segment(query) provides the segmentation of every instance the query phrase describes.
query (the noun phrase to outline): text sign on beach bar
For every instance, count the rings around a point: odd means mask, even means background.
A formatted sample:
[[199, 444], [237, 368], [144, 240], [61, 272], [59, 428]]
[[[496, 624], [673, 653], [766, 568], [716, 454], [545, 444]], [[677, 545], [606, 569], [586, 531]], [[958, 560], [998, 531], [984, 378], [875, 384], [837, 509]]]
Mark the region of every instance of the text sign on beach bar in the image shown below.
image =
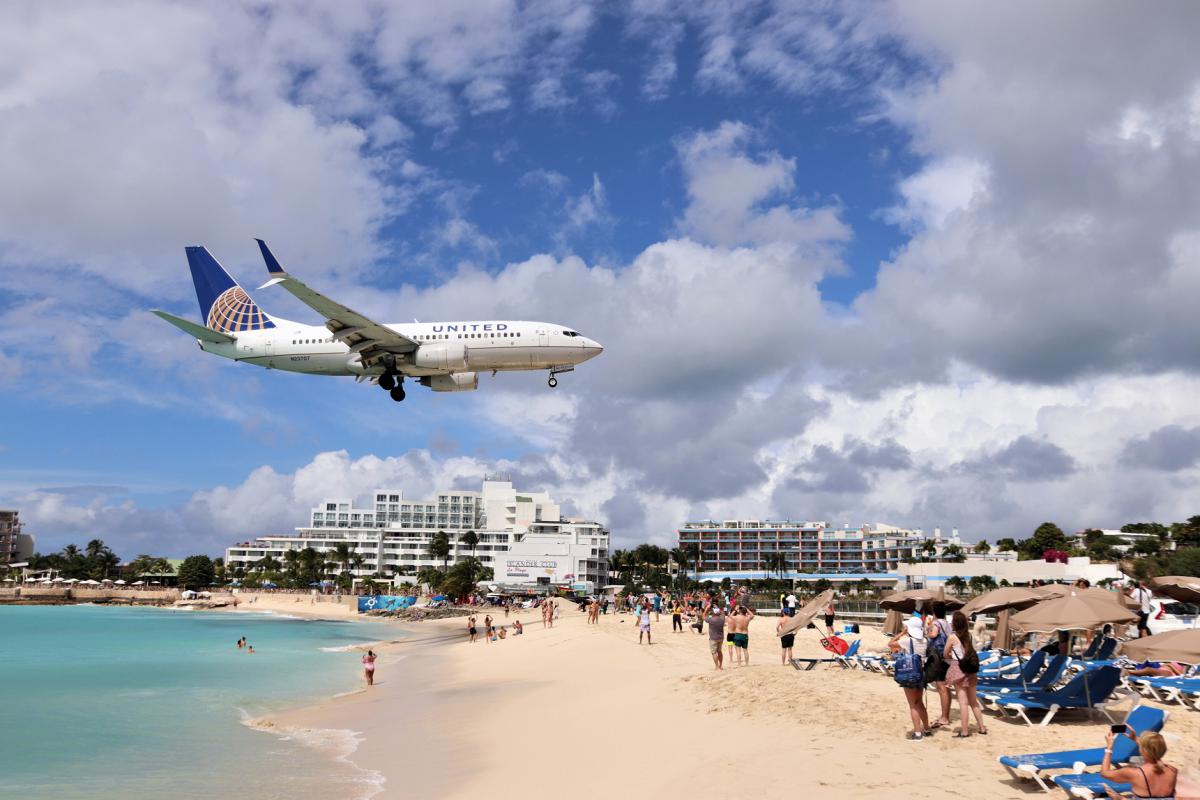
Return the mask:
[[416, 597], [410, 596], [374, 595], [376, 596], [359, 596], [358, 601], [358, 612], [364, 613], [372, 611], [393, 611], [405, 609], [413, 605], [416, 601]]
[[528, 558], [513, 557], [504, 559], [497, 571], [496, 579], [501, 582], [524, 583], [540, 577], [548, 578], [553, 582], [562, 582], [572, 572], [571, 559], [565, 557], [541, 557]]

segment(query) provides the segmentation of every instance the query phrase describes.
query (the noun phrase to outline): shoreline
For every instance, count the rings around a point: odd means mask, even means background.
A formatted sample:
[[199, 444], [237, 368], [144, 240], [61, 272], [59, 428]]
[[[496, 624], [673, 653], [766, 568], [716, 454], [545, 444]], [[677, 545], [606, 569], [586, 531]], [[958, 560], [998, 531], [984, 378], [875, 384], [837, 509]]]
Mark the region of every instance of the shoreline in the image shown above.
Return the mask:
[[[536, 614], [494, 615], [499, 626], [522, 618], [527, 635], [492, 643], [468, 643], [463, 619], [423, 622], [404, 642], [381, 646], [377, 686], [270, 716], [266, 722], [284, 731], [351, 731], [360, 738], [347, 759], [358, 768], [384, 776], [374, 800], [411, 797], [454, 798], [541, 796], [566, 792], [577, 798], [696, 796], [786, 795], [805, 789], [852, 798], [904, 795], [934, 798], [961, 797], [963, 785], [984, 800], [1028, 798], [1037, 785], [1015, 782], [995, 760], [1001, 754], [1103, 746], [1108, 720], [1068, 714], [1047, 727], [1028, 727], [987, 712], [988, 735], [956, 740], [947, 728], [921, 743], [903, 739], [910, 722], [901, 691], [888, 676], [824, 666], [805, 673], [781, 665], [773, 618], [757, 619], [751, 628], [751, 666], [714, 671], [705, 634], [672, 633], [669, 614], [653, 625], [654, 645], [638, 646], [636, 628], [628, 615], [601, 615], [599, 625], [590, 625], [566, 603], [553, 629], [542, 629]], [[1200, 714], [1175, 707], [1169, 718], [1170, 762], [1185, 767], [1200, 759]], [[814, 631], [797, 635], [796, 657], [825, 657]], [[880, 650], [888, 639], [876, 629], [863, 628], [864, 650]], [[1124, 713], [1132, 704], [1125, 700], [1114, 713]], [[936, 716], [937, 696], [926, 695]], [[951, 716], [957, 730], [957, 702]], [[938, 764], [936, 780], [927, 770]]]

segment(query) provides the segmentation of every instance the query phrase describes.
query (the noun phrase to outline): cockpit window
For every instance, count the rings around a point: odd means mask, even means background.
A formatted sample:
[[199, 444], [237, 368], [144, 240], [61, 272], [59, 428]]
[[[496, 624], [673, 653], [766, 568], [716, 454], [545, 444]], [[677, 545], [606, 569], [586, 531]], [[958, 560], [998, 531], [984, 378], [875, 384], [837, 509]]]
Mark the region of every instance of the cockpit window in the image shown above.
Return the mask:
[[578, 337], [580, 334], [574, 331], [567, 330], [563, 331], [563, 335], [570, 337]]

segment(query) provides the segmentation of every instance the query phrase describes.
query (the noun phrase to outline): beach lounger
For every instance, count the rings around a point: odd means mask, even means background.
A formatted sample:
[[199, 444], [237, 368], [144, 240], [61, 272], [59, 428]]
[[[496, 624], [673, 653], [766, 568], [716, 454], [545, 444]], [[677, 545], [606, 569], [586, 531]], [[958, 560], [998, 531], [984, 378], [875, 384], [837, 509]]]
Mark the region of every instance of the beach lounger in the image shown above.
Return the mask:
[[1108, 711], [1109, 699], [1121, 682], [1121, 673], [1116, 667], [1106, 666], [1093, 671], [1089, 670], [1078, 675], [1060, 689], [1049, 692], [1044, 691], [1012, 693], [996, 700], [996, 707], [1022, 719], [1029, 725], [1035, 724], [1029, 719], [1027, 712], [1035, 710], [1046, 711], [1040, 725], [1048, 725], [1058, 712], [1065, 709], [1099, 709], [1112, 721], [1112, 714]]
[[1136, 690], [1143, 694], [1161, 702], [1175, 702], [1200, 708], [1197, 704], [1197, 699], [1200, 695], [1200, 677], [1181, 676], [1177, 677], [1167, 677], [1141, 676], [1128, 679], [1128, 683]]
[[995, 703], [1013, 693], [1042, 692], [1050, 691], [1061, 680], [1066, 668], [1067, 660], [1065, 656], [1059, 655], [1050, 658], [1045, 668], [1035, 680], [1023, 685], [1020, 680], [1013, 680], [1002, 683], [992, 682], [985, 685], [981, 683], [978, 688], [977, 693], [982, 699]]
[[[1035, 780], [1044, 790], [1051, 791], [1052, 787], [1046, 782], [1051, 778], [1044, 773], [1051, 770], [1076, 769], [1080, 767], [1097, 766], [1103, 763], [1104, 747], [1044, 753], [1000, 756], [998, 760], [1016, 778]], [[1139, 705], [1132, 709], [1126, 717], [1125, 724], [1139, 735], [1149, 731], [1161, 731], [1169, 712], [1154, 707]], [[1124, 763], [1137, 753], [1136, 743], [1126, 735], [1114, 738], [1112, 760], [1114, 764]]]
[[1106, 787], [1110, 787], [1119, 794], [1131, 794], [1133, 785], [1126, 783], [1117, 783], [1104, 779], [1097, 773], [1082, 773], [1080, 774], [1066, 774], [1053, 777], [1053, 781], [1056, 785], [1065, 790], [1070, 797], [1085, 798], [1108, 798]]
[[1040, 650], [1033, 653], [1030, 657], [1020, 668], [1016, 677], [1010, 676], [979, 676], [977, 685], [980, 690], [1012, 685], [1014, 682], [1019, 687], [1033, 682], [1044, 666], [1047, 658], [1047, 652]]
[[862, 639], [852, 642], [844, 655], [836, 655], [831, 658], [792, 658], [789, 663], [796, 669], [800, 671], [811, 671], [818, 663], [836, 663], [843, 668], [851, 668], [847, 660], [856, 658]]
[[[1110, 637], [1104, 637], [1100, 646], [1090, 657], [1086, 652], [1081, 659], [1072, 659], [1070, 666], [1071, 671], [1085, 669], [1094, 669], [1100, 666], [1113, 665], [1113, 655], [1119, 643], [1117, 639]], [[1089, 648], [1089, 653], [1094, 648]]]

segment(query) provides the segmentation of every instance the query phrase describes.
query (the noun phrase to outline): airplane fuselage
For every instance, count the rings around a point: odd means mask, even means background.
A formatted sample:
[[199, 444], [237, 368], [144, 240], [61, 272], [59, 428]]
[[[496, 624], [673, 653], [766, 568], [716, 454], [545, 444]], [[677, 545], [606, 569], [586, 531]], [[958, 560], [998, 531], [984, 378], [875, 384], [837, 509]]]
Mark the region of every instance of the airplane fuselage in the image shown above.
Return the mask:
[[[415, 357], [397, 368], [400, 373], [413, 377], [443, 375], [457, 372], [518, 371], [561, 368], [579, 364], [599, 354], [603, 349], [598, 343], [565, 327], [543, 322], [491, 320], [485, 321], [386, 324], [388, 328], [419, 343], [417, 353], [450, 350], [453, 355], [461, 345], [465, 350], [465, 361], [448, 367], [420, 365]], [[371, 376], [383, 373], [382, 367], [363, 367], [355, 353], [324, 326], [302, 324], [274, 317], [275, 328], [237, 332], [235, 341], [228, 343], [200, 342], [201, 348], [210, 353], [261, 367], [301, 373], [337, 376]]]

